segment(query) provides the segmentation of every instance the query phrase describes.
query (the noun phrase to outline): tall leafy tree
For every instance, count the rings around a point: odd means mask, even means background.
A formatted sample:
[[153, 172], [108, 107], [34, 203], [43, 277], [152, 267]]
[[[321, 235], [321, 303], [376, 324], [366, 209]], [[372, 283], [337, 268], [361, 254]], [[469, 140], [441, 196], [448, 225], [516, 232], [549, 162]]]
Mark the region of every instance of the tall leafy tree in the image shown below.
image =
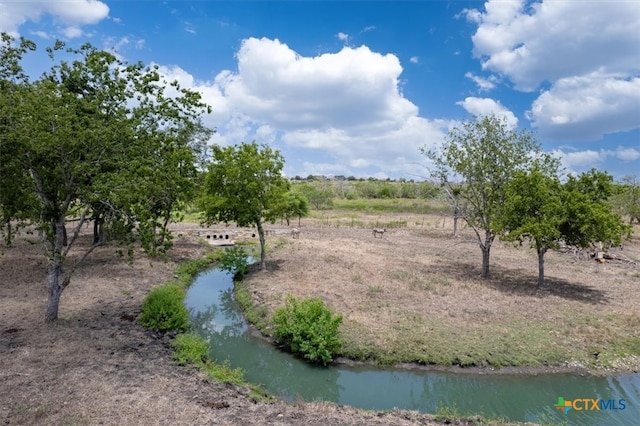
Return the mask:
[[[2, 84], [15, 87], [8, 106], [2, 110], [3, 128], [0, 150], [3, 160], [7, 151], [13, 155], [10, 165], [20, 188], [6, 195], [11, 201], [21, 191], [28, 195], [30, 203], [9, 214], [15, 219], [22, 213], [43, 232], [45, 253], [48, 260], [47, 273], [49, 300], [45, 316], [46, 322], [57, 319], [60, 298], [78, 265], [97, 247], [105, 243], [105, 238], [96, 238], [88, 249], [70, 256], [84, 223], [93, 218], [109, 237], [127, 243], [139, 240], [147, 250], [166, 249], [162, 242], [167, 221], [159, 223], [163, 231], [160, 238], [148, 229], [157, 227], [159, 217], [166, 217], [183, 190], [189, 193], [190, 179], [195, 173], [196, 154], [190, 144], [201, 114], [208, 109], [198, 94], [163, 81], [156, 68], [124, 63], [108, 52], [100, 51], [89, 44], [64, 52], [74, 60], [55, 63], [57, 54], [65, 47], [60, 41], [46, 51], [55, 64], [37, 80], [30, 82], [21, 70], [20, 62], [26, 50], [15, 47], [10, 37], [3, 36], [2, 59], [9, 58], [12, 67], [5, 67]], [[67, 239], [67, 226], [72, 216], [77, 218]], [[2, 173], [2, 187], [15, 185]], [[170, 96], [166, 93], [170, 87], [174, 93]]]
[[563, 200], [566, 210], [566, 218], [559, 228], [566, 244], [582, 248], [587, 248], [598, 242], [620, 244], [623, 237], [630, 234], [632, 228], [624, 224], [620, 215], [613, 213], [611, 204], [609, 200], [613, 192], [613, 177], [606, 172], [593, 169], [577, 176], [570, 175], [567, 181], [564, 185]]
[[442, 183], [450, 194], [456, 193], [455, 206], [459, 215], [475, 232], [482, 255], [482, 277], [490, 277], [490, 251], [495, 238], [501, 232], [499, 218], [507, 196], [506, 189], [516, 172], [528, 169], [533, 158], [540, 154], [540, 147], [528, 132], [511, 130], [504, 119], [490, 115], [472, 119], [453, 129], [448, 133], [440, 150], [429, 150], [422, 148], [422, 152], [435, 164], [431, 175]]
[[557, 176], [544, 173], [537, 166], [530, 171], [518, 171], [506, 189], [506, 198], [503, 213], [501, 217], [501, 225], [506, 232], [501, 238], [507, 241], [517, 242], [521, 245], [526, 241], [535, 249], [538, 257], [538, 288], [542, 288], [544, 284], [544, 257], [548, 250], [558, 248], [562, 235], [560, 227], [566, 220], [566, 211], [563, 201], [567, 198], [563, 197], [562, 186]]
[[613, 242], [619, 244], [624, 234], [630, 231], [629, 227], [625, 226], [621, 217], [613, 212], [607, 200], [611, 193], [611, 177], [606, 173], [593, 170], [575, 177], [570, 175], [565, 185], [561, 184], [556, 174], [545, 173], [539, 165], [528, 171], [519, 171], [507, 187], [507, 196], [501, 220], [505, 233], [501, 239], [521, 243], [528, 241], [531, 247], [536, 249], [538, 257], [538, 288], [544, 287], [544, 256], [549, 249], [556, 249], [562, 243], [582, 248], [586, 248], [599, 241]]
[[205, 180], [205, 193], [200, 202], [201, 207], [205, 215], [205, 224], [235, 222], [240, 226], [256, 225], [261, 247], [260, 268], [266, 271], [266, 261], [264, 221], [275, 221], [279, 214], [279, 207], [283, 204], [285, 195], [289, 188], [289, 182], [281, 175], [285, 160], [279, 152], [266, 145], [262, 145], [252, 142], [226, 147], [214, 147], [211, 160]]

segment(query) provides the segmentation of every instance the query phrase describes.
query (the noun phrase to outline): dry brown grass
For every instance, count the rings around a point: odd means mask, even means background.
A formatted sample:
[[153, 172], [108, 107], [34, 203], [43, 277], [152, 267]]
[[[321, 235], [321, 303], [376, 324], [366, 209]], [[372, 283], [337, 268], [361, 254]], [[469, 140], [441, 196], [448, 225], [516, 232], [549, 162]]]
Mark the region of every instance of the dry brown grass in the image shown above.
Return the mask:
[[[360, 215], [354, 223], [407, 222], [407, 227], [389, 229], [383, 238], [373, 238], [370, 229], [340, 225], [341, 212], [326, 212], [321, 219], [304, 219], [299, 241], [271, 236], [271, 246], [280, 246], [269, 254], [268, 273], [256, 273], [247, 278], [247, 283], [257, 301], [272, 311], [282, 304], [287, 294], [303, 297], [320, 297], [331, 307], [344, 316], [342, 332], [347, 342], [344, 351], [347, 356], [387, 363], [410, 362], [463, 365], [585, 367], [593, 370], [638, 371], [640, 367], [640, 271], [638, 263], [608, 262], [603, 264], [566, 254], [551, 252], [546, 255], [546, 287], [542, 292], [536, 289], [537, 261], [535, 253], [527, 248], [516, 249], [510, 244], [496, 242], [492, 251], [492, 279], [486, 280], [480, 277], [481, 254], [472, 231], [464, 228], [459, 238], [451, 238], [451, 219], [443, 226], [443, 217], [394, 214]], [[640, 228], [635, 237], [617, 255], [640, 261]]]

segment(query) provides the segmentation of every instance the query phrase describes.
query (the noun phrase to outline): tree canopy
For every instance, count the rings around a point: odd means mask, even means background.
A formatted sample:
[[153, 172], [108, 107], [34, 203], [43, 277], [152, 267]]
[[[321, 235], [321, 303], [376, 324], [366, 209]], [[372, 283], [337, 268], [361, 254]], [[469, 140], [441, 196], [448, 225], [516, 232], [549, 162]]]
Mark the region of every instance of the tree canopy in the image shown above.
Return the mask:
[[[210, 131], [200, 124], [199, 118], [208, 108], [200, 99], [199, 94], [163, 80], [156, 67], [148, 67], [141, 63], [126, 64], [109, 52], [101, 51], [88, 44], [76, 49], [65, 49], [63, 43], [57, 42], [47, 51], [54, 65], [37, 80], [31, 82], [22, 70], [21, 62], [26, 52], [37, 49], [35, 44], [23, 39], [16, 45], [13, 38], [3, 33], [0, 51], [0, 126], [0, 177], [2, 181], [0, 199], [3, 220], [7, 225], [16, 220], [33, 223], [43, 233], [45, 252], [48, 262], [47, 280], [50, 293], [45, 319], [50, 322], [57, 318], [60, 297], [78, 264], [109, 238], [127, 243], [140, 241], [149, 252], [165, 251], [170, 243], [166, 226], [177, 203], [193, 194], [197, 155]], [[83, 224], [90, 220], [95, 222], [98, 236], [87, 250], [69, 262], [68, 256], [78, 237]], [[54, 61], [61, 51], [74, 61]], [[70, 238], [66, 238], [69, 219], [75, 219]]]
[[212, 157], [205, 180], [205, 194], [199, 202], [205, 216], [205, 223], [236, 222], [238, 226], [256, 225], [261, 245], [260, 269], [266, 269], [265, 235], [263, 226], [264, 220], [274, 222], [282, 212], [279, 208], [285, 202], [285, 195], [289, 188], [289, 181], [282, 176], [284, 160], [280, 152], [266, 145], [254, 142], [225, 147], [214, 147]]
[[518, 172], [507, 188], [507, 196], [500, 225], [505, 229], [501, 239], [522, 243], [528, 240], [531, 247], [535, 248], [538, 256], [538, 289], [544, 286], [544, 256], [549, 249], [557, 249], [561, 243], [582, 248], [586, 248], [597, 242], [620, 244], [621, 238], [631, 230], [625, 226], [620, 216], [612, 212], [608, 199], [612, 191], [612, 177], [606, 173], [593, 170], [576, 176], [570, 175], [566, 183], [561, 184], [557, 174], [543, 173], [539, 167], [534, 166], [533, 170]]

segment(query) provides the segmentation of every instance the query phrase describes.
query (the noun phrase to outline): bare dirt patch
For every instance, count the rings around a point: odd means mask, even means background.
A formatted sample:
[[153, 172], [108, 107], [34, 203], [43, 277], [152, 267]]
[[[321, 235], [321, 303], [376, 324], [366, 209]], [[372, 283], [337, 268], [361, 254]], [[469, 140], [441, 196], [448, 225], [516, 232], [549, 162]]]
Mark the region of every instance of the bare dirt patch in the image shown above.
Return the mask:
[[47, 296], [45, 284], [45, 261], [38, 244], [18, 238], [13, 248], [3, 249], [0, 262], [0, 424], [80, 425], [85, 424], [128, 425], [174, 424], [179, 425], [215, 424], [222, 425], [304, 424], [395, 425], [435, 424], [430, 416], [413, 412], [397, 411], [381, 413], [363, 412], [329, 403], [295, 404], [251, 402], [247, 391], [232, 385], [211, 381], [201, 373], [172, 364], [168, 338], [145, 330], [136, 322], [143, 299], [153, 287], [161, 284], [171, 277], [177, 262], [202, 256], [205, 249], [196, 241], [179, 238], [166, 261], [152, 260], [140, 255], [131, 265], [125, 259], [114, 256], [115, 247], [103, 247], [96, 250], [79, 270], [62, 296], [59, 321], [51, 325], [43, 322]]

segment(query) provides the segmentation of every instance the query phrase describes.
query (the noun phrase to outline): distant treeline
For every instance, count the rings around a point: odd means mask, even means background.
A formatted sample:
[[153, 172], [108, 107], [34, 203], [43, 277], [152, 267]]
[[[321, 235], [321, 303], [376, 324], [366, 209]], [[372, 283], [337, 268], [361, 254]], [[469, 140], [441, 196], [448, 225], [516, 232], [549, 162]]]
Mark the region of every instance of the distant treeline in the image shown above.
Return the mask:
[[305, 195], [314, 209], [331, 208], [334, 198], [351, 200], [360, 199], [432, 199], [440, 195], [440, 189], [438, 185], [427, 181], [418, 182], [401, 179], [397, 180], [378, 180], [373, 178], [365, 179], [337, 177], [327, 178], [320, 176], [313, 176], [303, 179], [296, 176], [291, 182], [291, 189]]

